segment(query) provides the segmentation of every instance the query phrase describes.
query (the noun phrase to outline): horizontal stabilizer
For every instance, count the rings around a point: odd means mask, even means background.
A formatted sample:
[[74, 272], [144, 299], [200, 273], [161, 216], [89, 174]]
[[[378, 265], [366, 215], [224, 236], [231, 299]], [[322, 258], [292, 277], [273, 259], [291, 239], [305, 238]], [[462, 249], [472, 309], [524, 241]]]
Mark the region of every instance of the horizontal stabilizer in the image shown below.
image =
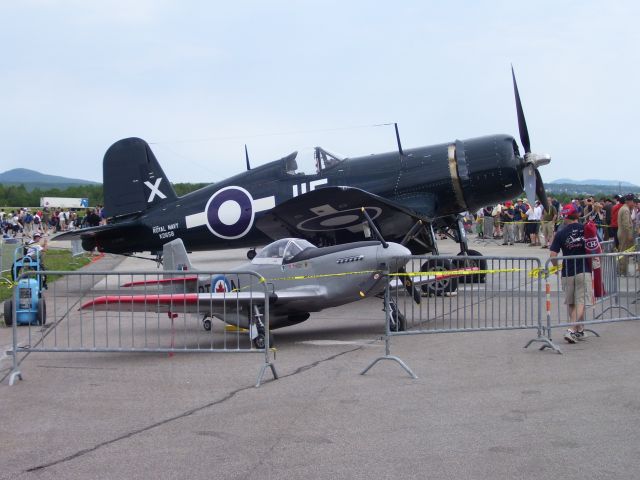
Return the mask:
[[147, 232], [147, 228], [137, 221], [125, 221], [114, 224], [109, 224], [69, 231], [57, 235], [51, 238], [52, 241], [66, 241], [81, 240], [83, 249], [87, 251], [92, 251], [96, 247], [99, 251], [103, 251], [103, 246], [107, 246], [110, 253], [123, 254], [130, 253], [134, 251], [146, 251], [144, 244], [134, 239], [144, 239]]

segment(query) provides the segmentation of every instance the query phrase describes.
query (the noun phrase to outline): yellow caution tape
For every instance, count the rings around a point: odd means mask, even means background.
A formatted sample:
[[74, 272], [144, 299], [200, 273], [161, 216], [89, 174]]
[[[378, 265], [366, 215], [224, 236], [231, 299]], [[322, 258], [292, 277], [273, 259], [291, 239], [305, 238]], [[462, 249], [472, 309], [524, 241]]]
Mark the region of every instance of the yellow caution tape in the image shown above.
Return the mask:
[[547, 273], [544, 267], [536, 268], [531, 270], [528, 275], [533, 278], [537, 278], [542, 275], [542, 278], [546, 278], [549, 274], [550, 275], [557, 273], [562, 267], [562, 265], [560, 262], [559, 264], [551, 267]]
[[390, 273], [389, 277], [400, 276], [416, 277], [427, 276], [444, 277], [483, 274], [504, 273], [524, 271], [526, 269], [518, 268], [510, 268], [508, 269], [488, 269], [484, 270], [480, 269], [468, 269], [450, 270], [428, 271], [422, 272]]
[[[525, 269], [519, 268], [511, 268], [507, 269], [486, 269], [488, 270], [474, 269], [442, 270], [434, 271], [419, 271], [413, 272], [391, 273], [387, 275], [390, 277], [421, 277], [425, 276], [438, 277], [445, 277], [484, 274], [504, 273], [525, 271]], [[357, 275], [377, 273], [383, 274], [380, 270], [372, 270], [370, 271], [364, 271], [346, 272], [330, 274], [304, 275], [266, 279], [262, 278], [260, 283], [275, 281], [280, 281], [299, 280], [346, 276], [351, 275]]]
[[15, 287], [18, 283], [19, 282], [15, 282], [9, 279], [4, 277], [0, 277], [0, 283], [4, 283], [8, 284], [9, 287]]
[[302, 280], [309, 279], [313, 279], [333, 277], [347, 276], [352, 275], [358, 275], [376, 273], [383, 273], [378, 270], [372, 270], [370, 271], [342, 272], [343, 273], [326, 274], [304, 275], [285, 277], [266, 279], [263, 277], [261, 278], [260, 283], [275, 281]]

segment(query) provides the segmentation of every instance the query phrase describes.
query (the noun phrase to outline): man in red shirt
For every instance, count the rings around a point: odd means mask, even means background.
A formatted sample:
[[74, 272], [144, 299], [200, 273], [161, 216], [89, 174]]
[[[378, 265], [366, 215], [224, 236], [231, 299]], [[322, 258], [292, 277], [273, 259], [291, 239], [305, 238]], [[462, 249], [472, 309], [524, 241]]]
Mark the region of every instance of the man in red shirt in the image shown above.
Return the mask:
[[619, 247], [619, 242], [617, 233], [618, 227], [618, 213], [620, 209], [623, 205], [624, 201], [621, 195], [617, 195], [613, 198], [618, 202], [612, 208], [611, 216], [610, 231], [610, 236], [613, 237], [616, 249]]

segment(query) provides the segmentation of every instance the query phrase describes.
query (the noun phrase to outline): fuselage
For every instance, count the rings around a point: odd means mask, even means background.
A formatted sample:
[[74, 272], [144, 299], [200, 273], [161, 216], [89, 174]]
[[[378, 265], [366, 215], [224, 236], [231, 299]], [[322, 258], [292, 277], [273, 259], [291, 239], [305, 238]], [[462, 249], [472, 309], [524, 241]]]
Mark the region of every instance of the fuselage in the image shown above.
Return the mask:
[[[103, 251], [114, 253], [126, 253], [138, 251], [161, 251], [163, 244], [177, 237], [182, 238], [189, 251], [260, 246], [272, 240], [255, 227], [255, 221], [270, 208], [303, 193], [326, 186], [352, 186], [391, 200], [411, 209], [428, 221], [467, 210], [473, 211], [483, 206], [516, 196], [522, 192], [522, 163], [515, 140], [510, 135], [493, 135], [478, 138], [404, 150], [403, 155], [393, 152], [341, 160], [310, 175], [296, 172], [295, 153], [180, 197], [160, 203], [140, 212], [115, 218], [114, 223], [136, 222], [136, 228], [124, 233], [118, 230], [102, 235], [99, 241], [86, 241], [85, 248], [96, 246]], [[400, 241], [401, 235], [388, 240]], [[157, 182], [158, 192], [163, 187]], [[105, 156], [105, 177], [107, 168]]]

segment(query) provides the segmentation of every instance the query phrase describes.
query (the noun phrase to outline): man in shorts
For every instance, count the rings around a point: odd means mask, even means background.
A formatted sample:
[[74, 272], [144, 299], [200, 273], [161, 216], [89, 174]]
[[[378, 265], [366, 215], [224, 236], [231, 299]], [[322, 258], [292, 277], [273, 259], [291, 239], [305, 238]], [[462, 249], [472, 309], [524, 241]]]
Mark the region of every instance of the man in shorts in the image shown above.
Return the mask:
[[572, 324], [564, 335], [565, 341], [572, 344], [584, 337], [584, 328], [582, 323], [585, 313], [585, 306], [593, 303], [593, 292], [591, 274], [591, 267], [586, 258], [570, 259], [571, 256], [588, 254], [585, 247], [584, 226], [578, 222], [580, 214], [575, 205], [571, 203], [562, 208], [561, 214], [565, 227], [554, 236], [550, 249], [550, 256], [554, 265], [558, 264], [556, 258], [561, 250], [563, 255], [562, 270], [562, 286], [565, 296], [565, 303], [568, 308], [569, 317]]

